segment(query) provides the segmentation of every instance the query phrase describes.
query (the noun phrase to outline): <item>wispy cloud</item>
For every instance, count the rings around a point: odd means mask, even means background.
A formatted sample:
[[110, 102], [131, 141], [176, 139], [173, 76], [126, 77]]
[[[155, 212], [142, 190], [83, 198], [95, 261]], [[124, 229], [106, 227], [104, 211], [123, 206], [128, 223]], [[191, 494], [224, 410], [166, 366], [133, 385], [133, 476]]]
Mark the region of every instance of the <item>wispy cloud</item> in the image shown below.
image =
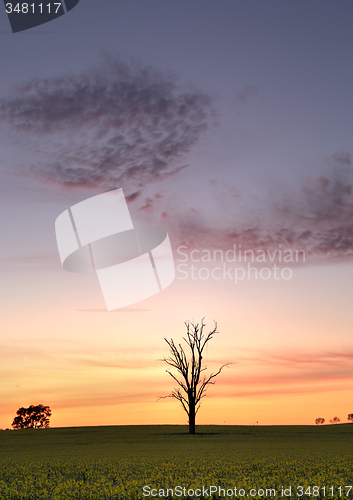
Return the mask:
[[223, 373], [221, 377], [217, 380], [217, 384], [220, 388], [219, 396], [231, 392], [233, 396], [241, 396], [266, 394], [312, 393], [332, 390], [332, 387], [345, 389], [352, 379], [353, 373], [352, 365], [353, 351], [344, 351], [298, 352], [285, 352], [271, 353], [256, 351], [240, 353], [232, 369]]
[[[213, 110], [211, 97], [201, 91], [180, 85], [174, 76], [138, 62], [107, 55], [99, 66], [78, 74], [69, 74], [61, 77], [36, 80], [21, 86], [0, 101], [0, 120], [16, 135], [17, 143], [29, 145], [32, 150], [36, 147], [36, 163], [25, 170], [47, 181], [59, 183], [66, 186], [96, 188], [102, 191], [122, 186], [128, 201], [146, 223], [166, 224], [174, 247], [183, 244], [190, 248], [232, 248], [234, 244], [243, 249], [273, 251], [279, 247], [305, 251], [307, 258], [345, 258], [353, 256], [353, 181], [351, 159], [349, 153], [337, 153], [331, 156], [329, 170], [304, 180], [298, 190], [268, 185], [260, 188], [263, 192], [268, 188], [268, 197], [250, 198], [233, 179], [222, 180], [219, 174], [201, 184], [202, 177], [195, 170], [188, 178], [195, 188], [188, 197], [171, 192], [171, 183], [153, 188], [155, 182], [164, 181], [190, 167], [183, 158], [211, 124]], [[235, 97], [235, 105], [243, 106], [256, 97], [257, 91], [253, 86], [240, 88]], [[166, 187], [168, 195], [162, 195]]]
[[134, 60], [123, 60], [116, 56], [106, 55], [104, 61], [98, 66], [82, 73], [33, 81], [19, 87], [0, 102], [0, 119], [16, 132], [18, 138], [35, 148], [39, 164], [31, 167], [33, 172], [44, 179], [70, 186], [80, 186], [110, 188], [124, 186], [131, 201], [139, 196], [141, 190], [146, 184], [164, 179], [179, 172], [184, 166], [180, 164], [181, 159], [197, 141], [210, 124], [211, 98], [200, 90], [183, 87], [173, 75], [142, 64]]
[[61, 271], [61, 266], [59, 265], [57, 256], [53, 253], [37, 253], [39, 254], [25, 255], [13, 255], [0, 258], [0, 268], [3, 273], [21, 269], [21, 272], [27, 269], [46, 272], [50, 271], [55, 272]]
[[[168, 227], [174, 241], [189, 248], [218, 249], [231, 249], [235, 245], [243, 250], [250, 249], [254, 251], [261, 250], [274, 252], [278, 248], [304, 251], [307, 259], [349, 258], [353, 256], [353, 173], [349, 153], [334, 154], [330, 159], [330, 167], [325, 174], [307, 178], [298, 189], [282, 187], [271, 194], [271, 186], [264, 187], [264, 196], [260, 199], [249, 198], [235, 186], [213, 179], [209, 183], [208, 201], [201, 203], [196, 196], [192, 201], [181, 204], [176, 197], [169, 196], [157, 204], [150, 197], [140, 210], [150, 210], [162, 222], [168, 214]], [[213, 207], [212, 213], [208, 209], [209, 205]]]
[[[51, 352], [44, 352], [39, 349], [20, 346], [16, 348], [7, 346], [2, 353], [4, 359], [11, 359], [12, 366], [17, 365], [17, 369], [11, 371], [11, 382], [4, 385], [3, 392], [6, 396], [6, 404], [2, 411], [14, 412], [18, 406], [30, 404], [34, 401], [45, 401], [56, 409], [64, 408], [97, 407], [129, 403], [155, 403], [160, 396], [169, 393], [173, 384], [165, 372], [165, 366], [156, 359], [160, 353], [153, 349], [121, 350], [97, 353], [91, 352], [86, 346], [86, 352], [68, 353], [69, 349], [52, 348]], [[336, 391], [351, 390], [353, 352], [349, 350], [322, 350], [309, 352], [303, 350], [270, 352], [258, 350], [238, 349], [233, 364], [216, 379], [216, 387], [210, 387], [209, 395], [212, 399], [286, 395], [306, 395]], [[207, 358], [206, 365], [209, 369], [207, 373], [215, 372], [219, 365], [230, 360], [228, 353], [225, 358]], [[43, 372], [50, 375], [43, 378]], [[9, 370], [5, 370], [8, 378]]]

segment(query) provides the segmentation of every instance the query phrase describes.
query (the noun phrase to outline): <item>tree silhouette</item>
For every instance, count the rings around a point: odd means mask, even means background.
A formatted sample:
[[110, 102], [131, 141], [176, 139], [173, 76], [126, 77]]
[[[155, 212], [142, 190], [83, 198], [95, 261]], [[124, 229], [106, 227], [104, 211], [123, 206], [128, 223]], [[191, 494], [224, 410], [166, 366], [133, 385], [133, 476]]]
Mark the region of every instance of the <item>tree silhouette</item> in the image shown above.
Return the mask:
[[12, 425], [13, 429], [21, 429], [34, 428], [49, 427], [49, 418], [51, 415], [51, 411], [49, 406], [44, 406], [41, 404], [36, 406], [32, 405], [27, 408], [22, 407], [18, 409], [16, 413], [17, 415], [14, 419]]
[[317, 419], [316, 417], [315, 423], [316, 425], [320, 425], [324, 424], [325, 420], [324, 418], [318, 417]]
[[353, 414], [348, 414], [348, 421], [349, 421], [353, 422]]
[[201, 400], [206, 394], [207, 386], [214, 383], [213, 379], [220, 374], [223, 368], [230, 363], [222, 365], [217, 372], [206, 377], [201, 378], [201, 374], [208, 368], [202, 366], [204, 348], [217, 332], [217, 323], [212, 331], [205, 335], [204, 332], [205, 325], [202, 318], [201, 325], [193, 323], [189, 321], [185, 322], [186, 330], [186, 335], [183, 339], [187, 346], [186, 351], [181, 344], [175, 345], [173, 340], [164, 339], [168, 345], [170, 350], [170, 357], [161, 360], [176, 369], [180, 377], [176, 376], [170, 371], [166, 370], [178, 385], [170, 394], [159, 399], [171, 397], [179, 401], [188, 416], [189, 430], [189, 434], [195, 434], [195, 426], [196, 416], [201, 404]]
[[332, 420], [328, 421], [332, 424], [336, 424], [340, 422], [341, 421], [339, 417], [335, 416]]

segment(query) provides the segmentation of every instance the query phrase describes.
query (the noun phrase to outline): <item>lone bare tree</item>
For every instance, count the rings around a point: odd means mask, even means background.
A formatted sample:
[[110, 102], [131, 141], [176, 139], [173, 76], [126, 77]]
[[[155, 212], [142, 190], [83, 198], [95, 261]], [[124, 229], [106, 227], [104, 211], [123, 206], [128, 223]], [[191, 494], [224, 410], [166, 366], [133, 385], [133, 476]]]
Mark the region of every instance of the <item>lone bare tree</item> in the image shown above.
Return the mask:
[[207, 386], [214, 383], [213, 379], [219, 375], [224, 367], [230, 364], [229, 363], [222, 365], [216, 373], [203, 377], [200, 376], [207, 368], [202, 366], [204, 348], [217, 332], [217, 322], [212, 330], [206, 336], [204, 332], [205, 325], [202, 318], [201, 324], [195, 324], [189, 321], [185, 322], [186, 330], [186, 335], [183, 339], [187, 346], [186, 351], [181, 344], [175, 345], [173, 339], [169, 340], [165, 338], [170, 350], [170, 357], [161, 360], [177, 370], [179, 377], [173, 374], [170, 370], [166, 370], [179, 386], [170, 394], [159, 399], [171, 397], [179, 401], [188, 416], [189, 430], [189, 434], [195, 434], [195, 424], [196, 416], [201, 404], [201, 399], [205, 396]]

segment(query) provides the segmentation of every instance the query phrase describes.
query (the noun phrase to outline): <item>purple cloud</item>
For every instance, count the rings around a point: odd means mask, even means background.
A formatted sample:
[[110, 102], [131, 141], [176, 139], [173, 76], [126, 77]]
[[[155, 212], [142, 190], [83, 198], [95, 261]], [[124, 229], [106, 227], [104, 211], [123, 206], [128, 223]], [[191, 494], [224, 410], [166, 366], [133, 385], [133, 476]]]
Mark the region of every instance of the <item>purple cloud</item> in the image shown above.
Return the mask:
[[79, 186], [112, 188], [123, 185], [133, 198], [146, 184], [164, 179], [179, 172], [182, 167], [179, 162], [209, 126], [211, 110], [211, 98], [200, 90], [185, 88], [179, 84], [174, 76], [132, 60], [126, 61], [114, 56], [106, 56], [103, 62], [97, 67], [79, 74], [71, 74], [60, 77], [35, 80], [12, 91], [10, 95], [0, 100], [0, 119], [7, 124], [21, 142], [29, 141], [32, 148], [36, 148], [38, 163], [30, 168], [46, 180], [70, 186]]
[[178, 198], [170, 195], [156, 204], [151, 197], [145, 200], [145, 204], [139, 209], [152, 212], [161, 225], [168, 216], [168, 229], [174, 241], [191, 249], [232, 249], [234, 244], [243, 249], [274, 251], [280, 246], [284, 249], [303, 250], [308, 259], [333, 258], [349, 258], [353, 256], [353, 174], [350, 157], [346, 152], [331, 156], [329, 171], [322, 175], [306, 179], [301, 188], [294, 190], [277, 190], [273, 196], [268, 195], [259, 200], [247, 198], [246, 194], [231, 185], [226, 186], [214, 179], [208, 183], [208, 204], [213, 207], [212, 213], [196, 197], [182, 204]]

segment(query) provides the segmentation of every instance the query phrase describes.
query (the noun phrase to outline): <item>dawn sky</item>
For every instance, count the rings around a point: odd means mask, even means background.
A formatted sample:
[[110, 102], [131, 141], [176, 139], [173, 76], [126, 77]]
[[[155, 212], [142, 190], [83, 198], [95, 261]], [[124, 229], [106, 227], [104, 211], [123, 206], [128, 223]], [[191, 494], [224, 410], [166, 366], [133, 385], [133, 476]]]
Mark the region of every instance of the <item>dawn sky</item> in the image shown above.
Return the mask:
[[[0, 428], [9, 428], [18, 407], [41, 403], [52, 408], [51, 426], [187, 423], [185, 414], [174, 400], [156, 401], [174, 388], [160, 359], [168, 354], [164, 338], [182, 339], [185, 320], [205, 321], [211, 330], [216, 319], [220, 332], [209, 345], [206, 362], [211, 371], [226, 362], [232, 363], [217, 379], [197, 416], [199, 424], [312, 424], [319, 415], [327, 421], [337, 415], [343, 422], [352, 411], [353, 346], [352, 342], [353, 218], [352, 134], [353, 130], [352, 5], [351, 1], [239, 2], [199, 0], [151, 1], [82, 0], [72, 11], [53, 22], [13, 35], [4, 8], [0, 13], [0, 160], [1, 386]], [[134, 224], [160, 225], [168, 230], [175, 259], [176, 279], [165, 291], [122, 310], [107, 312], [96, 275], [70, 274], [61, 268], [53, 226], [58, 215], [77, 202], [114, 188], [123, 188]], [[224, 256], [233, 249], [264, 255], [266, 260], [251, 262], [252, 272]], [[305, 253], [305, 260], [284, 259], [285, 251]], [[261, 268], [287, 268], [279, 279]]]

